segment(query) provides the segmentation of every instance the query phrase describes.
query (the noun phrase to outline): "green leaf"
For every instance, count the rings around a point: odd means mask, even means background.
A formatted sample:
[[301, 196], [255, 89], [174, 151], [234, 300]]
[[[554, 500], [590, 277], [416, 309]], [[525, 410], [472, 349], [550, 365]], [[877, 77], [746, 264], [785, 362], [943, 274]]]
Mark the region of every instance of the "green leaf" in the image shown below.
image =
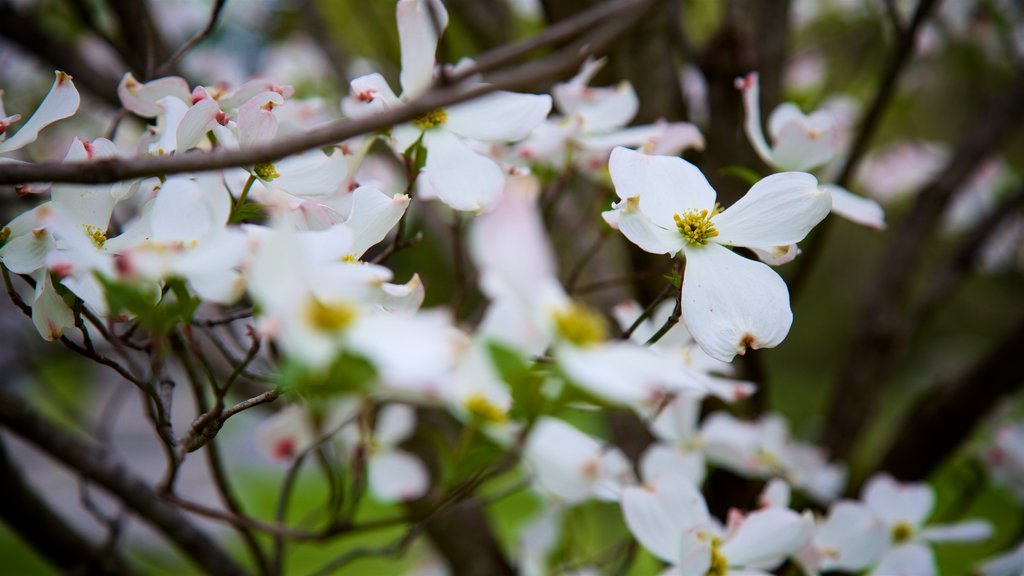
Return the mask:
[[234, 224], [240, 223], [247, 220], [263, 220], [268, 216], [264, 211], [265, 206], [261, 204], [253, 202], [246, 202], [240, 205], [236, 205], [233, 209], [229, 219], [229, 223]]
[[532, 420], [542, 413], [546, 400], [542, 392], [542, 388], [546, 375], [545, 369], [530, 362], [515, 350], [498, 342], [490, 341], [485, 344], [493, 364], [501, 380], [509, 386], [513, 401], [511, 411], [511, 416], [517, 419]]
[[297, 360], [287, 359], [283, 362], [277, 379], [278, 386], [285, 391], [309, 398], [319, 398], [372, 391], [378, 379], [377, 371], [371, 362], [364, 357], [345, 350], [338, 356], [331, 365], [324, 369], [313, 369]]
[[731, 165], [720, 168], [719, 172], [723, 175], [736, 177], [746, 182], [751, 186], [761, 180], [762, 176], [756, 171], [748, 167], [739, 165]]
[[110, 279], [97, 275], [104, 288], [108, 306], [113, 315], [128, 314], [138, 319], [141, 325], [153, 333], [159, 335], [168, 333], [177, 324], [190, 322], [195, 311], [200, 303], [199, 299], [191, 295], [182, 279], [172, 279], [167, 281], [167, 291], [162, 294], [159, 285], [152, 283], [128, 282]]

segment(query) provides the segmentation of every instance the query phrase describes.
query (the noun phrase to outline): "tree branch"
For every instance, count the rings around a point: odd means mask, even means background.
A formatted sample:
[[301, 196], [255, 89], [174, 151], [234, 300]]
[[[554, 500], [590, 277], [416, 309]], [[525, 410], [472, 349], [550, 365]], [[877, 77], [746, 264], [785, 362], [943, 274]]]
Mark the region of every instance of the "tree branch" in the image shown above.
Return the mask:
[[44, 419], [20, 396], [0, 386], [0, 423], [65, 465], [81, 474], [85, 478], [102, 486], [121, 501], [136, 514], [164, 535], [201, 570], [217, 574], [244, 575], [246, 571], [208, 535], [197, 528], [179, 510], [157, 497], [152, 488], [126, 468], [116, 456], [105, 448], [71, 434]]
[[[640, 12], [656, 0], [616, 0], [609, 9], [608, 22], [549, 58], [528, 63], [496, 74], [485, 84], [477, 84], [467, 87], [456, 83], [472, 74], [486, 70], [493, 63], [520, 56], [523, 49], [536, 47], [536, 42], [527, 41], [503, 50], [498, 56], [484, 56], [476, 66], [449, 77], [452, 85], [433, 88], [407, 104], [370, 117], [335, 121], [294, 136], [282, 137], [268, 144], [244, 150], [223, 150], [210, 153], [192, 153], [163, 157], [142, 157], [81, 162], [12, 163], [0, 164], [0, 184], [44, 182], [107, 183], [141, 177], [213, 170], [279, 160], [286, 156], [380, 130], [411, 120], [430, 111], [463, 102], [498, 90], [519, 88], [536, 82], [553, 80], [576, 70], [586, 58], [602, 51], [634, 24]], [[548, 44], [561, 36], [549, 34], [542, 39]]]
[[895, 232], [865, 296], [860, 316], [861, 321], [853, 337], [831, 406], [824, 442], [834, 456], [843, 459], [848, 458], [860, 431], [873, 414], [886, 376], [906, 340], [908, 332], [905, 304], [915, 269], [952, 195], [985, 157], [1016, 129], [1024, 118], [1024, 108], [1019, 105], [1024, 97], [1024, 75], [999, 99], [974, 126], [973, 131], [964, 138], [947, 166], [935, 180], [918, 194], [912, 211]]

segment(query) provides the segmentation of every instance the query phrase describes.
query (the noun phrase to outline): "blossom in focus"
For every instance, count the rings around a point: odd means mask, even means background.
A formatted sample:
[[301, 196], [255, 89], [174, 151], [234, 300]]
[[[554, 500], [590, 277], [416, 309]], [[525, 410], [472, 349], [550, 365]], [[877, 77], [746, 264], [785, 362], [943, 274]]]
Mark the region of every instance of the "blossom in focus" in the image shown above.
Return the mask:
[[[55, 71], [55, 80], [50, 90], [31, 117], [10, 137], [7, 132], [10, 127], [21, 119], [21, 114], [7, 115], [3, 105], [3, 91], [0, 89], [0, 155], [20, 149], [36, 140], [40, 131], [51, 124], [74, 115], [77, 111], [80, 103], [80, 97], [71, 76], [61, 71]], [[8, 160], [0, 157], [0, 162]]]
[[[760, 110], [758, 73], [754, 72], [736, 80], [736, 87], [742, 91], [746, 118], [745, 130], [749, 140], [760, 158], [768, 165], [778, 170], [808, 171], [822, 166], [829, 162], [841, 152], [843, 126], [832, 112], [823, 107], [807, 116], [792, 102], [781, 103], [768, 118], [768, 130], [773, 142], [770, 146], [762, 130]], [[840, 186], [830, 183], [823, 186], [832, 197], [832, 211], [854, 222], [871, 228], [880, 229], [885, 227], [884, 212], [877, 202], [854, 194]]]
[[612, 152], [609, 170], [620, 201], [603, 214], [606, 221], [645, 251], [657, 254], [683, 254], [687, 260], [682, 289], [682, 317], [690, 333], [707, 355], [726, 362], [749, 348], [775, 347], [784, 339], [792, 322], [788, 290], [780, 276], [765, 265], [733, 253], [727, 246], [770, 250], [795, 244], [829, 213], [831, 196], [820, 189], [811, 174], [792, 172], [771, 175], [756, 183], [744, 197], [723, 212], [717, 209], [715, 192], [699, 169], [681, 158], [646, 155], [620, 147]]
[[667, 476], [642, 486], [628, 487], [623, 490], [621, 505], [627, 526], [641, 545], [660, 559], [672, 565], [663, 575], [762, 575], [775, 568], [806, 545], [812, 537], [814, 523], [810, 513], [801, 514], [785, 508], [772, 506], [745, 515], [735, 510], [730, 514], [728, 525], [723, 528], [709, 514], [703, 495], [685, 478]]

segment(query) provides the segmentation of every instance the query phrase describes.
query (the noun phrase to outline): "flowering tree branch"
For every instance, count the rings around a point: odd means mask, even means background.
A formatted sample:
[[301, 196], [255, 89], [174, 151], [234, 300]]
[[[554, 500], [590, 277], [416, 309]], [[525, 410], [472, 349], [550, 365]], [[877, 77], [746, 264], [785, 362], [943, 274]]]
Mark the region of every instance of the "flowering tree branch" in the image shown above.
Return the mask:
[[[554, 80], [576, 69], [587, 57], [600, 53], [636, 22], [644, 7], [651, 5], [655, 0], [614, 0], [587, 13], [559, 28], [541, 34], [539, 39], [524, 42], [484, 55], [476, 65], [448, 77], [452, 85], [435, 87], [407, 104], [369, 117], [334, 121], [297, 135], [279, 138], [270, 143], [243, 150], [221, 150], [209, 153], [196, 153], [162, 157], [143, 157], [82, 162], [8, 163], [0, 164], [0, 185], [36, 182], [105, 183], [143, 177], [204, 171], [276, 161], [286, 156], [380, 130], [411, 120], [433, 110], [466, 101], [498, 90], [513, 89], [539, 82]], [[595, 21], [608, 21], [552, 56], [493, 74], [488, 83], [465, 87], [458, 83], [469, 75], [486, 72], [539, 48], [575, 35], [595, 25]]]

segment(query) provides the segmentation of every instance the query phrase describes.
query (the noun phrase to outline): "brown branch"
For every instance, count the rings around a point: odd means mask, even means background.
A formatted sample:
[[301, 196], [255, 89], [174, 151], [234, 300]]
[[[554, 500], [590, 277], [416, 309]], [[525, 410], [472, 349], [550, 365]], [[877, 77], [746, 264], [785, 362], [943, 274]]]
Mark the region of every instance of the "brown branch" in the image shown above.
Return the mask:
[[216, 26], [227, 0], [215, 0], [211, 10], [211, 15], [205, 27], [194, 35], [180, 47], [159, 67], [155, 70], [155, 76], [159, 77], [173, 72], [178, 61], [190, 50], [201, 42], [210, 35]]
[[[848, 187], [856, 169], [866, 153], [869, 145], [881, 122], [896, 92], [899, 80], [913, 56], [919, 33], [937, 3], [937, 0], [920, 0], [915, 10], [909, 26], [902, 30], [898, 38], [898, 44], [892, 53], [877, 89], [860, 125], [854, 140], [844, 159], [835, 182], [839, 186]], [[798, 260], [796, 267], [788, 282], [792, 299], [797, 301], [809, 279], [811, 273], [822, 253], [832, 227], [832, 218], [828, 218], [819, 225], [804, 244], [804, 256]]]
[[[618, 0], [612, 3], [616, 9], [608, 17], [611, 21], [596, 29], [576, 43], [561, 50], [554, 57], [532, 62], [495, 74], [487, 84], [477, 84], [467, 87], [457, 84], [434, 88], [407, 104], [370, 117], [335, 121], [293, 136], [279, 138], [268, 144], [245, 150], [221, 150], [210, 153], [192, 153], [162, 157], [142, 157], [81, 162], [9, 163], [0, 165], [0, 184], [44, 182], [107, 183], [141, 177], [213, 170], [275, 161], [292, 154], [334, 143], [359, 135], [370, 133], [409, 121], [430, 111], [466, 101], [498, 90], [513, 89], [534, 83], [553, 80], [575, 71], [586, 58], [604, 50], [633, 24], [642, 8], [655, 0]], [[463, 79], [466, 74], [485, 69], [479, 62], [471, 71], [448, 77], [453, 83]], [[552, 41], [550, 35], [544, 40]], [[482, 58], [486, 62], [495, 60]]]
[[860, 316], [861, 320], [849, 348], [832, 403], [824, 440], [833, 455], [841, 459], [848, 458], [859, 433], [874, 413], [882, 386], [909, 333], [905, 311], [906, 301], [915, 270], [952, 195], [983, 159], [1018, 127], [1024, 118], [1024, 108], [1019, 105], [1024, 97], [1024, 75], [1017, 78], [1014, 85], [996, 101], [974, 125], [973, 129], [961, 142], [950, 162], [938, 177], [917, 195], [913, 210], [895, 231], [865, 295]]
[[15, 464], [7, 456], [3, 443], [0, 438], [0, 495], [0, 516], [6, 524], [45, 559], [63, 572], [68, 573], [78, 572], [107, 575], [133, 573], [118, 554], [98, 547], [68, 525], [32, 488], [19, 473]]
[[1024, 316], [1021, 316], [1000, 343], [961, 376], [927, 390], [917, 402], [909, 409], [892, 445], [879, 468], [904, 481], [921, 481], [932, 472], [970, 436], [975, 427], [1001, 399], [1020, 390], [1024, 383], [1024, 375], [1019, 368], [1019, 359], [1024, 353]]
[[200, 569], [211, 573], [241, 575], [247, 573], [210, 536], [198, 529], [179, 510], [157, 497], [152, 488], [132, 472], [112, 453], [102, 446], [74, 435], [47, 421], [19, 395], [0, 387], [0, 422], [11, 431], [91, 481], [101, 486], [121, 501], [137, 515], [165, 536]]

